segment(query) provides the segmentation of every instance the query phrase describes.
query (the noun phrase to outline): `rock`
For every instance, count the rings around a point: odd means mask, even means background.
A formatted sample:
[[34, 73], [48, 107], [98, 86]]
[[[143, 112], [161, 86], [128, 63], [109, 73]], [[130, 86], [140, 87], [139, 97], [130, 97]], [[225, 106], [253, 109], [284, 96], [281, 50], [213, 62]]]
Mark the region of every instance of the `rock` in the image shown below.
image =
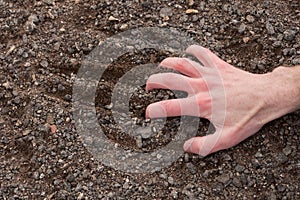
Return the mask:
[[25, 130], [24, 130], [22, 135], [25, 136], [29, 135], [31, 131], [32, 130], [27, 129]]
[[299, 65], [300, 63], [300, 58], [295, 58], [297, 59], [293, 59], [292, 62], [293, 65]]
[[238, 164], [237, 166], [236, 164], [235, 170], [238, 172], [243, 172], [245, 168], [244, 166]]
[[257, 152], [255, 155], [256, 158], [262, 158], [263, 156], [261, 152]]
[[217, 177], [216, 176], [216, 181], [223, 183], [225, 185], [230, 181], [230, 177], [229, 174], [223, 174], [221, 175]]
[[235, 186], [239, 188], [242, 187], [241, 181], [236, 177], [234, 177], [232, 182]]
[[172, 10], [172, 9], [168, 7], [164, 7], [160, 9], [160, 17], [164, 17], [163, 18], [168, 16], [169, 17], [173, 15]]
[[250, 39], [249, 37], [244, 37], [243, 40], [244, 43], [248, 43]]
[[239, 26], [238, 31], [238, 32], [242, 34], [243, 33], [244, 33], [246, 29], [246, 25], [243, 23]]
[[252, 23], [256, 20], [255, 19], [252, 15], [247, 15], [246, 18], [247, 21], [251, 23]]
[[284, 31], [283, 35], [284, 33], [284, 39], [288, 41], [290, 41], [294, 40], [295, 36], [296, 36], [296, 32], [292, 30], [288, 30]]
[[55, 4], [54, 0], [44, 0], [42, 1], [48, 5], [54, 6]]
[[187, 14], [195, 14], [199, 13], [199, 11], [195, 9], [188, 9], [184, 12]]
[[169, 176], [168, 179], [168, 183], [172, 185], [174, 184], [174, 180], [173, 177]]
[[267, 22], [266, 25], [266, 27], [268, 34], [272, 35], [276, 33], [275, 32], [274, 28], [271, 23]]
[[114, 17], [115, 16], [111, 16], [107, 19], [110, 21], [119, 21], [119, 19]]
[[137, 136], [135, 140], [136, 140], [136, 145], [139, 146], [137, 147], [141, 149], [143, 147], [142, 138], [140, 135], [138, 136]]
[[287, 157], [290, 153], [291, 155], [292, 150], [290, 146], [288, 145], [283, 149], [283, 152]]
[[84, 194], [83, 193], [79, 193], [78, 198], [77, 196], [77, 200], [82, 200], [84, 198]]
[[46, 60], [42, 60], [40, 63], [41, 66], [45, 68], [47, 68], [49, 64], [48, 63]]
[[151, 137], [152, 137], [153, 134], [152, 129], [151, 127], [141, 127], [136, 130], [139, 135], [142, 135], [140, 136], [144, 139], [147, 139]]
[[128, 24], [123, 24], [120, 26], [120, 30], [124, 30], [128, 28]]
[[186, 162], [186, 165], [189, 170], [191, 174], [196, 174], [197, 171], [196, 170], [195, 165], [194, 167], [193, 163], [188, 162], [187, 164]]
[[57, 129], [56, 125], [50, 125], [50, 128], [51, 132], [50, 132], [52, 135], [56, 133]]
[[189, 6], [193, 6], [194, 4], [194, 0], [189, 0], [188, 3]]

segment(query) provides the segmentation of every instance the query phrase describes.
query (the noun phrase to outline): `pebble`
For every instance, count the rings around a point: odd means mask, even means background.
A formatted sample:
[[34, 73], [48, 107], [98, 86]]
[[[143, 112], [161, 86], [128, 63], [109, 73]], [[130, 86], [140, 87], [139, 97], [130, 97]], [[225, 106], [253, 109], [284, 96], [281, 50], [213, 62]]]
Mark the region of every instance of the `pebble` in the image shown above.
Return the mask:
[[295, 31], [291, 30], [288, 30], [284, 31], [283, 35], [284, 33], [284, 39], [288, 41], [291, 41], [295, 39], [296, 33]]
[[25, 136], [29, 135], [31, 132], [31, 130], [27, 129], [25, 130], [24, 130], [22, 135]]
[[57, 129], [56, 125], [50, 125], [51, 135], [52, 133], [52, 135], [56, 133]]
[[245, 168], [244, 166], [238, 164], [237, 166], [236, 164], [235, 170], [238, 172], [243, 172]]
[[107, 19], [110, 21], [119, 21], [119, 19], [113, 16], [111, 16]]
[[272, 35], [276, 33], [275, 32], [274, 28], [271, 23], [267, 22], [266, 25], [266, 27], [268, 34]]
[[194, 4], [194, 0], [189, 0], [188, 3], [189, 6], [193, 6]]
[[293, 65], [300, 65], [300, 58], [295, 58], [297, 59], [293, 59], [292, 62]]
[[244, 33], [246, 29], [246, 25], [243, 23], [239, 26], [238, 31], [238, 32], [242, 34], [243, 33]]
[[256, 158], [262, 158], [263, 156], [261, 152], [257, 152], [255, 155]]
[[195, 166], [194, 167], [193, 163], [189, 162], [187, 163], [186, 164], [186, 165], [189, 170], [191, 174], [196, 174], [197, 172]]
[[188, 9], [184, 12], [187, 14], [195, 14], [199, 13], [199, 11], [195, 9]]
[[292, 150], [290, 146], [288, 145], [283, 149], [283, 153], [287, 156], [291, 154]]
[[164, 7], [160, 9], [160, 13], [159, 13], [162, 18], [163, 16], [163, 18], [168, 16], [168, 17], [173, 15], [172, 10], [172, 9], [168, 7]]
[[247, 21], [251, 23], [252, 23], [256, 20], [255, 19], [252, 15], [247, 15], [246, 18]]
[[174, 180], [173, 177], [169, 176], [168, 179], [168, 183], [172, 185], [174, 184]]
[[136, 140], [136, 143], [137, 147], [141, 149], [143, 146], [142, 137], [139, 135], [138, 135], [135, 140]]
[[152, 128], [148, 126], [149, 127], [141, 127], [136, 130], [139, 135], [142, 135], [140, 136], [144, 139], [147, 139], [151, 137], [152, 137], [153, 133]]
[[216, 178], [217, 181], [223, 183], [225, 185], [230, 181], [230, 177], [229, 174], [223, 174], [217, 177]]
[[49, 64], [46, 60], [42, 60], [40, 63], [41, 66], [45, 68], [47, 68]]

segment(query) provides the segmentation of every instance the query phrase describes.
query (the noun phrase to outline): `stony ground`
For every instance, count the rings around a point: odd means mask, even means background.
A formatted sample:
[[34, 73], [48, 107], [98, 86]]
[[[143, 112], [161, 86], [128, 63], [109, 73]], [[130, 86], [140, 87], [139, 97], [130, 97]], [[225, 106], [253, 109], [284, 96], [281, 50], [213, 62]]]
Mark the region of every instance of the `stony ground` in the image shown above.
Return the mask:
[[[152, 174], [133, 174], [117, 171], [98, 162], [92, 156], [83, 146], [80, 133], [76, 132], [72, 112], [72, 86], [83, 57], [88, 54], [102, 41], [122, 31], [138, 27], [172, 27], [186, 32], [199, 43], [217, 53], [225, 60], [238, 67], [254, 73], [266, 73], [280, 65], [293, 65], [300, 64], [300, 4], [298, 0], [274, 0], [194, 1], [190, 0], [170, 1], [156, 0], [152, 2], [137, 0], [126, 1], [64, 0], [0, 0], [0, 164], [0, 199], [195, 199], [300, 199], [300, 112], [294, 112], [268, 124], [257, 134], [235, 147], [203, 158], [197, 156], [185, 154], [169, 167]], [[166, 135], [159, 136], [157, 141], [147, 136], [140, 138], [140, 147], [144, 147], [148, 150], [155, 148], [155, 144], [162, 145], [172, 139], [173, 126], [167, 125], [165, 131]], [[160, 62], [166, 56], [155, 52], [146, 52], [130, 57], [124, 58], [122, 65], [128, 67], [139, 60]], [[110, 115], [106, 106], [109, 97], [103, 91], [99, 93], [98, 111]], [[132, 108], [140, 119], [146, 106], [138, 95], [131, 100], [142, 106]], [[171, 93], [160, 91], [146, 102], [172, 97]], [[201, 120], [200, 133], [207, 131], [207, 121]], [[106, 79], [107, 91], [112, 89], [111, 83]], [[192, 13], [186, 14], [187, 9], [196, 9]], [[98, 121], [106, 119], [103, 113]], [[134, 149], [136, 144], [128, 143]], [[106, 130], [113, 127], [107, 125]], [[114, 138], [113, 132], [109, 137]]]

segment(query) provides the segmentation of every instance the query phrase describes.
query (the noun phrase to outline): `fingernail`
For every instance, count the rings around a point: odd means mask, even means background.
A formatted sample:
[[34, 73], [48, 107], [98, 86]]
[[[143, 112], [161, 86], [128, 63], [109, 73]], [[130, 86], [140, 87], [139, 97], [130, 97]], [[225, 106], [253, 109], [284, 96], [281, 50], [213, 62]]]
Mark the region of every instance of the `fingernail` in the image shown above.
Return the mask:
[[184, 149], [184, 151], [189, 151], [190, 148], [192, 144], [194, 139], [192, 138], [188, 140], [184, 143], [183, 147]]

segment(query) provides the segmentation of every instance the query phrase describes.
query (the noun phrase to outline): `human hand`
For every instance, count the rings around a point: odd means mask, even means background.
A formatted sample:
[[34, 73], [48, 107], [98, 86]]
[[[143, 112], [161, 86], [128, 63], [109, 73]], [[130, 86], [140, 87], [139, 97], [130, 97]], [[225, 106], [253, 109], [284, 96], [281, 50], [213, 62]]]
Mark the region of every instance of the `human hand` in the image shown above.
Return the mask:
[[[266, 123], [283, 115], [293, 110], [293, 107], [280, 103], [279, 92], [283, 98], [289, 95], [284, 92], [285, 88], [280, 85], [280, 73], [275, 73], [259, 74], [253, 74], [236, 68], [222, 60], [209, 50], [200, 46], [193, 45], [187, 48], [186, 52], [194, 55], [201, 63], [196, 62], [186, 58], [181, 58], [173, 57], [167, 58], [161, 62], [160, 66], [174, 69], [182, 74], [170, 73], [161, 73], [150, 76], [146, 84], [146, 90], [151, 90], [156, 88], [186, 91], [189, 94], [187, 98], [176, 99], [160, 101], [149, 105], [146, 110], [146, 118], [156, 118], [186, 115], [206, 118], [212, 122], [216, 129], [216, 133], [201, 137], [194, 137], [185, 142], [184, 147], [185, 151], [205, 156], [209, 154], [220, 150], [229, 148], [239, 143], [255, 133]], [[278, 88], [276, 83], [279, 82]]]

